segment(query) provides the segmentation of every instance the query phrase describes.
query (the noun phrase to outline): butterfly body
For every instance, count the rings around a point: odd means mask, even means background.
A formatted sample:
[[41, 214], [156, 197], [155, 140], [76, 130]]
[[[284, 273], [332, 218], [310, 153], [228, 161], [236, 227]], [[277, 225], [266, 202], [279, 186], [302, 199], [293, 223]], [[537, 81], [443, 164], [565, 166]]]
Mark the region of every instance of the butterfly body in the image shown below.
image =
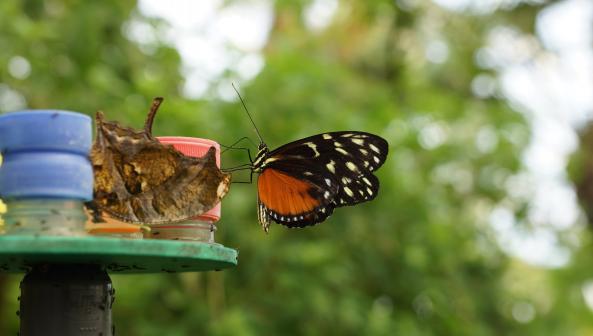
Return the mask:
[[370, 133], [354, 131], [341, 131], [315, 135], [292, 142], [270, 151], [265, 143], [261, 143], [257, 154], [251, 165], [252, 172], [258, 173], [258, 219], [263, 228], [267, 232], [272, 221], [290, 227], [304, 227], [322, 222], [332, 214], [335, 208], [353, 205], [374, 199], [378, 193], [379, 181], [372, 173], [384, 163], [388, 152], [388, 143], [382, 138]]

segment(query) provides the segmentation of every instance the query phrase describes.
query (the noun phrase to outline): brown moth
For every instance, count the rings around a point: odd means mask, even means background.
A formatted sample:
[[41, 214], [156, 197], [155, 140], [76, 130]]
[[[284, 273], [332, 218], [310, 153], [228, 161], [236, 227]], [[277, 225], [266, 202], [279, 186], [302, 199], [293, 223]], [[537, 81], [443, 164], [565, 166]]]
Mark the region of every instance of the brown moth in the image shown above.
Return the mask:
[[186, 156], [169, 145], [160, 143], [152, 134], [152, 123], [163, 98], [155, 98], [153, 102], [143, 130], [120, 126], [117, 122], [105, 121], [101, 110], [96, 113], [96, 138], [91, 150], [90, 157], [94, 172], [94, 199], [90, 207], [95, 213], [95, 219], [100, 218], [101, 210], [118, 220], [132, 223], [155, 224], [184, 221], [199, 215], [213, 208], [227, 193], [230, 185], [231, 175], [222, 172], [216, 165], [215, 148], [211, 147], [205, 156], [199, 158]]

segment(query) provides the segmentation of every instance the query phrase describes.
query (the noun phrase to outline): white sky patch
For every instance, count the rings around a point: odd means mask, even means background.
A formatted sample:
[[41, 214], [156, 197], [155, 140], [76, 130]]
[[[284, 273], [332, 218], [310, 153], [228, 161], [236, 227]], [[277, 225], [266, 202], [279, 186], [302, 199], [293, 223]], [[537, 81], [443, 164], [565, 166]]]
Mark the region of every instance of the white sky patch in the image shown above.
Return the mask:
[[224, 73], [229, 70], [237, 76], [235, 80], [240, 83], [254, 78], [263, 68], [264, 60], [260, 53], [267, 41], [273, 18], [272, 4], [264, 0], [258, 0], [233, 3], [225, 6], [222, 0], [201, 1], [185, 0], [178, 0], [173, 3], [154, 0], [140, 0], [138, 5], [140, 12], [147, 16], [160, 18], [166, 21], [169, 26], [165, 32], [157, 32], [145, 23], [131, 21], [128, 36], [142, 43], [149, 43], [160, 36], [177, 48], [182, 58], [185, 78], [184, 95], [190, 98], [201, 98], [210, 91], [222, 99], [231, 99], [229, 95], [225, 94], [228, 90], [213, 87], [215, 81], [221, 78]]
[[8, 66], [8, 71], [13, 78], [22, 79], [26, 79], [30, 75], [31, 71], [31, 66], [28, 60], [21, 56], [14, 56], [9, 59]]
[[140, 20], [136, 18], [133, 18], [127, 22], [124, 27], [124, 33], [129, 39], [137, 42], [143, 46], [152, 44], [158, 42], [158, 35], [156, 29], [150, 24], [146, 22]]
[[419, 132], [418, 139], [419, 142], [422, 147], [428, 149], [433, 149], [438, 147], [446, 141], [447, 137], [447, 130], [446, 126], [438, 122], [434, 122], [427, 125], [421, 128]]
[[9, 87], [8, 85], [0, 83], [0, 112], [10, 112], [20, 110], [26, 107], [27, 103], [23, 95]]
[[474, 0], [433, 0], [435, 3], [447, 9], [455, 11], [462, 11], [468, 8]]
[[565, 168], [570, 155], [579, 146], [575, 129], [591, 119], [593, 108], [593, 56], [592, 48], [593, 2], [586, 0], [566, 0], [545, 8], [536, 19], [537, 35], [547, 50], [541, 47], [535, 38], [507, 27], [496, 28], [491, 32], [488, 45], [477, 53], [476, 60], [480, 66], [498, 70], [501, 91], [513, 108], [525, 114], [531, 126], [532, 138], [523, 155], [523, 162], [528, 172], [516, 177], [513, 183], [507, 183], [510, 197], [527, 197], [516, 187], [517, 183], [530, 186], [530, 207], [527, 224], [507, 225], [509, 221], [493, 212], [491, 223], [504, 250], [532, 264], [549, 267], [561, 267], [570, 260], [570, 251], [559, 243], [557, 234], [574, 227], [577, 222], [580, 211], [574, 189], [566, 175]]
[[305, 8], [303, 15], [305, 25], [309, 30], [314, 31], [320, 31], [326, 28], [330, 24], [333, 17], [337, 10], [339, 5], [337, 0], [314, 0], [310, 5]]
[[531, 303], [524, 301], [520, 301], [513, 304], [512, 311], [512, 315], [515, 320], [521, 323], [528, 323], [532, 321], [536, 315], [536, 311], [534, 307]]
[[468, 11], [479, 14], [488, 14], [500, 8], [503, 9], [509, 9], [515, 7], [521, 3], [542, 3], [546, 0], [432, 0], [436, 3], [444, 8], [454, 11]]
[[444, 63], [447, 61], [449, 54], [449, 49], [447, 43], [443, 40], [438, 39], [429, 41], [426, 47], [425, 52], [425, 56], [427, 60], [433, 63], [439, 64]]
[[479, 66], [486, 68], [492, 68], [502, 70], [508, 67], [528, 62], [533, 58], [538, 48], [538, 40], [533, 36], [523, 34], [514, 28], [506, 26], [499, 26], [492, 29], [488, 34], [486, 46], [480, 49], [476, 54], [476, 61]]
[[235, 69], [238, 71], [242, 78], [252, 78], [256, 76], [264, 67], [265, 63], [263, 56], [257, 53], [251, 53], [246, 55], [245, 55], [239, 60], [235, 66]]
[[589, 309], [593, 311], [593, 280], [589, 280], [584, 283], [581, 289], [583, 297], [587, 306], [589, 307]]
[[159, 17], [171, 23], [174, 22], [174, 28], [181, 30], [192, 30], [209, 22], [217, 13], [218, 8], [223, 4], [222, 0], [199, 1], [189, 0], [176, 0], [173, 2], [167, 2], [155, 0], [140, 0], [137, 5], [142, 13], [149, 16]]
[[487, 98], [494, 95], [496, 93], [497, 85], [497, 79], [489, 74], [479, 74], [472, 80], [471, 87], [473, 93], [478, 97], [483, 98]]
[[261, 1], [246, 1], [248, 2], [233, 4], [225, 7], [219, 12], [218, 17], [213, 23], [209, 30], [211, 36], [222, 41], [227, 41], [232, 44], [240, 50], [257, 52], [264, 47], [267, 41], [272, 22], [272, 9], [271, 4]]
[[538, 17], [536, 27], [538, 33], [545, 47], [551, 50], [557, 51], [562, 53], [566, 51], [570, 52], [574, 49], [580, 50], [584, 46], [593, 42], [593, 30], [591, 25], [593, 18], [593, 2], [589, 0], [573, 0], [561, 2], [542, 10]]
[[568, 249], [560, 246], [555, 232], [542, 228], [530, 229], [520, 226], [515, 220], [513, 212], [504, 206], [500, 206], [492, 210], [490, 217], [490, 223], [496, 233], [497, 239], [501, 247], [507, 252], [531, 264], [546, 267], [559, 267], [564, 265], [570, 260], [570, 254]]
[[497, 147], [498, 143], [498, 136], [495, 129], [490, 126], [483, 126], [478, 132], [475, 140], [477, 149], [483, 153], [489, 153], [493, 151]]

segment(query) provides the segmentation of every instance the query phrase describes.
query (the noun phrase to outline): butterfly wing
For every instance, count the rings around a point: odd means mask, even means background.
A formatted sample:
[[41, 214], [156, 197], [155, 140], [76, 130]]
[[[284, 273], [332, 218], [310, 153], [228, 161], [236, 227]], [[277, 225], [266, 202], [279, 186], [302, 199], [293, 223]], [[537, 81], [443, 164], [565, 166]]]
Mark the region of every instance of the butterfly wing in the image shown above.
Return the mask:
[[[169, 145], [160, 143], [148, 130], [137, 130], [119, 125], [119, 123], [104, 120], [102, 113], [97, 113], [96, 121], [97, 133], [90, 155], [94, 173], [94, 206], [98, 211], [92, 211], [98, 220], [100, 216], [99, 211], [104, 211], [112, 217], [122, 221], [133, 223], [156, 224], [185, 221], [203, 213], [214, 207], [227, 193], [230, 185], [231, 175], [221, 172], [216, 163], [215, 148], [211, 147], [203, 157], [187, 157]], [[149, 114], [147, 124], [151, 124], [154, 114]]]
[[270, 152], [268, 156], [272, 158], [292, 158], [330, 162], [332, 158], [338, 161], [352, 162], [371, 172], [379, 168], [384, 162], [388, 153], [388, 144], [386, 140], [376, 135], [367, 132], [351, 131], [339, 131], [326, 133], [315, 135], [291, 142], [280, 147]]
[[316, 135], [292, 142], [271, 151], [263, 162], [263, 168], [258, 180], [258, 190], [260, 218], [266, 215], [278, 223], [291, 227], [301, 227], [316, 224], [326, 219], [333, 211], [335, 207], [352, 205], [371, 200], [377, 196], [380, 181], [371, 173], [384, 163], [388, 152], [388, 143], [383, 139], [371, 133], [348, 131]]
[[334, 199], [339, 189], [337, 182], [332, 177], [323, 177], [320, 171], [303, 166], [301, 162], [292, 160], [276, 164], [274, 168], [270, 167], [264, 169], [258, 178], [258, 210], [260, 222], [266, 232], [271, 220], [289, 227], [302, 227], [315, 224], [324, 220], [332, 213], [335, 206]]

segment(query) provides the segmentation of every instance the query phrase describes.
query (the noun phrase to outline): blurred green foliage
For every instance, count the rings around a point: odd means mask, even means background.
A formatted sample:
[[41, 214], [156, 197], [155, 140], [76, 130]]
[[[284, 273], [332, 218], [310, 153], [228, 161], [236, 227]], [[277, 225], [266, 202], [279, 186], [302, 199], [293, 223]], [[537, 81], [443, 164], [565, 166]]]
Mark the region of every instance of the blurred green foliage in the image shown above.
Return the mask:
[[[506, 198], [504, 182], [521, 168], [520, 155], [529, 137], [528, 125], [500, 97], [478, 98], [471, 92], [471, 80], [484, 71], [475, 65], [475, 53], [484, 43], [488, 30], [499, 25], [513, 25], [529, 34], [540, 7], [524, 5], [487, 16], [450, 13], [429, 2], [404, 10], [390, 1], [363, 2], [343, 0], [331, 26], [314, 34], [303, 25], [301, 12], [306, 2], [276, 1], [274, 24], [264, 51], [265, 67], [255, 79], [240, 86], [265, 140], [272, 148], [301, 137], [330, 130], [362, 130], [379, 134], [391, 143], [387, 163], [377, 172], [382, 184], [377, 200], [351, 208], [339, 209], [327, 222], [312, 228], [293, 231], [274, 225], [266, 236], [256, 222], [256, 186], [235, 184], [223, 204], [223, 214], [216, 240], [240, 251], [239, 267], [222, 272], [128, 276], [112, 276], [117, 290], [114, 318], [118, 335], [474, 335], [591, 335], [593, 328], [580, 288], [591, 275], [589, 267], [590, 238], [586, 234], [572, 264], [558, 271], [531, 267], [502, 253], [487, 220], [492, 209], [501, 202], [523, 217], [526, 204]], [[132, 17], [156, 26], [165, 24], [157, 19], [142, 17], [132, 1], [29, 0], [0, 2], [0, 109], [5, 113], [13, 107], [69, 109], [89, 114], [101, 108], [109, 119], [141, 127], [152, 96], [167, 98], [155, 121], [154, 134], [207, 137], [228, 145], [240, 137], [255, 135], [240, 105], [214, 99], [190, 100], [180, 95], [184, 78], [178, 52], [162, 40], [143, 48], [125, 37], [126, 24]], [[17, 305], [19, 275], [5, 278], [0, 323], [0, 334], [15, 334], [18, 328]], [[435, 39], [445, 40], [450, 50], [445, 63], [430, 63], [425, 56], [427, 43]], [[30, 74], [15, 77], [8, 69], [17, 56], [30, 63]], [[223, 166], [245, 163], [246, 156], [237, 152], [223, 156]], [[477, 134], [487, 134], [491, 142], [480, 145]], [[230, 72], [217, 80], [230, 86]]]

